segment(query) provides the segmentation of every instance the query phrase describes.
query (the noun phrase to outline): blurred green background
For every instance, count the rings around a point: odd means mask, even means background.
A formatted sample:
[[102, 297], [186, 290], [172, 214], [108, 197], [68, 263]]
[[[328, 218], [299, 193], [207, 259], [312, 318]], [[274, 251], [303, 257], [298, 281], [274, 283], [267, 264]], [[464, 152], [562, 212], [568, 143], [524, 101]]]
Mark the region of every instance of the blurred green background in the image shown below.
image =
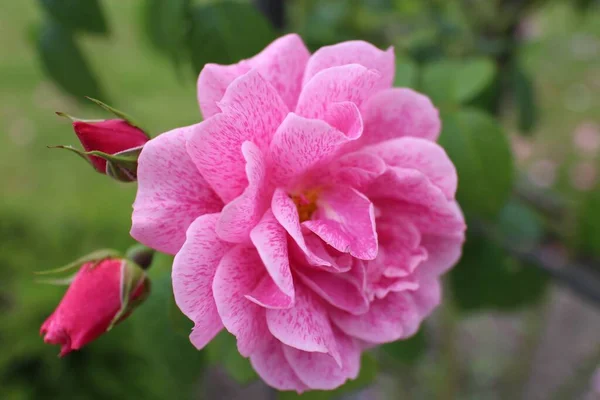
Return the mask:
[[[596, 1], [431, 0], [319, 1], [288, 0], [285, 4], [284, 32], [299, 32], [311, 49], [344, 40], [365, 39], [383, 48], [394, 44], [398, 58], [397, 84], [425, 91], [442, 111], [444, 130], [441, 141], [456, 164], [462, 181], [459, 196], [472, 226], [462, 262], [448, 278], [445, 304], [414, 339], [385, 347], [365, 357], [360, 379], [332, 394], [312, 393], [300, 398], [514, 399], [587, 398], [591, 373], [600, 362], [600, 290], [596, 260], [600, 252], [600, 190], [598, 184], [600, 141], [600, 11]], [[38, 328], [60, 300], [64, 287], [36, 284], [33, 272], [62, 265], [95, 249], [110, 247], [123, 250], [134, 243], [128, 235], [135, 184], [119, 184], [93, 171], [74, 155], [45, 147], [57, 144], [78, 144], [67, 120], [54, 115], [55, 110], [90, 119], [107, 116], [81, 99], [83, 94], [95, 95], [134, 116], [153, 134], [200, 121], [195, 90], [197, 72], [205, 62], [230, 63], [255, 54], [278, 34], [281, 20], [273, 10], [260, 14], [253, 2], [135, 0], [4, 1], [0, 3], [0, 161], [0, 400], [51, 399], [292, 398], [296, 395], [276, 394], [257, 382], [246, 361], [238, 357], [230, 338], [221, 335], [205, 352], [197, 352], [186, 339], [190, 325], [172, 303], [169, 278], [170, 258], [160, 256], [152, 270], [153, 292], [149, 300], [121, 325], [81, 351], [59, 360], [57, 348], [43, 344]], [[94, 18], [76, 14], [96, 4]]]

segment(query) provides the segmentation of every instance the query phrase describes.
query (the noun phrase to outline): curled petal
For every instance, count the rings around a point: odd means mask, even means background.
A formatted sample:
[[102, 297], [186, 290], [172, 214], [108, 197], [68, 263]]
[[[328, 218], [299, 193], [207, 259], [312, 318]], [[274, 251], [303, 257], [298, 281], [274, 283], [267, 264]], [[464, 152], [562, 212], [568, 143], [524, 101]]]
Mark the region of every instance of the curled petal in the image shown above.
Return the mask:
[[373, 343], [386, 343], [405, 338], [415, 333], [424, 315], [417, 306], [412, 296], [407, 291], [390, 293], [382, 299], [375, 299], [371, 304], [369, 311], [362, 315], [356, 316], [340, 310], [332, 309], [331, 316], [334, 323], [345, 333], [356, 338]]
[[298, 378], [298, 377], [285, 357], [283, 350], [283, 344], [271, 336], [264, 348], [260, 351], [255, 353], [250, 357], [250, 361], [254, 369], [267, 384], [278, 390], [294, 390], [301, 393], [309, 388]]
[[224, 205], [200, 173], [186, 152], [186, 140], [195, 126], [190, 126], [173, 130], [163, 134], [146, 143], [138, 159], [138, 189], [133, 210], [131, 234], [138, 241], [157, 250], [171, 254], [177, 253], [185, 241], [187, 228], [196, 218], [204, 214], [218, 212]]
[[248, 357], [263, 346], [270, 335], [265, 321], [265, 309], [245, 297], [248, 293], [252, 293], [265, 274], [263, 265], [255, 249], [238, 245], [226, 253], [219, 263], [213, 282], [213, 293], [218, 312], [223, 324], [228, 331], [236, 336], [238, 349], [243, 356]]
[[364, 291], [362, 291], [360, 285], [354, 280], [345, 276], [347, 274], [333, 273], [318, 270], [300, 269], [296, 272], [305, 285], [334, 307], [344, 310], [352, 314], [359, 315], [368, 311], [369, 303]]
[[453, 164], [442, 147], [435, 143], [424, 139], [407, 137], [398, 139], [386, 141], [375, 145], [366, 147], [363, 152], [371, 154], [380, 158], [389, 166], [417, 170], [427, 177], [432, 183], [442, 190], [447, 199], [453, 200], [457, 189], [457, 175], [456, 170]]
[[245, 296], [246, 298], [264, 308], [277, 309], [286, 309], [292, 307], [294, 303], [294, 299], [284, 294], [269, 275], [265, 274], [251, 293]]
[[281, 189], [276, 189], [271, 202], [271, 209], [276, 219], [292, 238], [305, 255], [308, 261], [312, 265], [317, 265], [329, 267], [332, 266], [332, 263], [318, 255], [308, 246], [301, 228], [298, 211], [292, 199]]
[[350, 64], [358, 64], [370, 69], [376, 70], [381, 74], [381, 78], [376, 89], [385, 89], [391, 87], [395, 73], [395, 59], [393, 47], [388, 48], [385, 52], [368, 43], [363, 41], [348, 41], [329, 46], [325, 46], [316, 51], [309, 60], [304, 75], [304, 83], [305, 85], [319, 72], [328, 68]]
[[261, 151], [254, 143], [247, 141], [242, 144], [242, 152], [246, 161], [246, 173], [248, 181], [248, 185], [242, 194], [224, 207], [217, 225], [217, 233], [222, 240], [234, 243], [240, 243], [248, 240], [250, 232], [258, 222], [269, 205], [267, 174], [265, 161]]
[[264, 215], [256, 227], [251, 231], [250, 235], [252, 242], [256, 248], [265, 266], [267, 271], [276, 285], [284, 294], [292, 299], [294, 298], [294, 285], [289, 262], [286, 231], [279, 223], [270, 209]]
[[364, 195], [352, 188], [339, 186], [322, 192], [318, 201], [318, 213], [315, 219], [303, 222], [302, 225], [309, 229], [331, 246], [340, 252], [349, 253], [353, 256], [362, 259], [371, 260], [375, 258], [377, 254], [378, 246], [373, 205]]
[[335, 338], [341, 354], [341, 366], [337, 364], [333, 358], [326, 354], [302, 351], [296, 349], [288, 346], [283, 347], [285, 357], [296, 374], [302, 382], [312, 389], [329, 390], [335, 389], [343, 384], [349, 379], [356, 379], [360, 368], [361, 349], [355, 340], [335, 329]]
[[332, 162], [330, 166], [330, 178], [335, 184], [347, 185], [359, 190], [367, 188], [374, 180], [385, 172], [386, 168], [386, 164], [381, 158], [374, 154], [367, 152], [355, 152], [343, 156]]
[[326, 69], [319, 72], [305, 85], [300, 95], [296, 109], [297, 114], [307, 118], [325, 119], [332, 104], [342, 102], [351, 102], [360, 108], [363, 103], [375, 92], [380, 81], [381, 74], [375, 70], [371, 70], [357, 64], [351, 64]]
[[275, 40], [260, 53], [251, 59], [244, 60], [237, 64], [227, 66], [214, 64], [206, 64], [198, 77], [198, 99], [203, 116], [206, 119], [221, 111], [218, 104], [224, 95], [228, 86], [238, 77], [254, 68], [273, 86], [290, 109], [295, 107], [301, 88], [301, 82], [305, 66], [310, 55], [300, 37], [294, 33]]
[[441, 130], [441, 123], [438, 110], [433, 105], [428, 97], [410, 89], [402, 88], [392, 88], [378, 92], [374, 95], [362, 106], [361, 110], [364, 118], [365, 130], [363, 137], [356, 143], [357, 147], [373, 144], [402, 137], [417, 137], [432, 141], [437, 140]]
[[[309, 171], [314, 169], [330, 160], [342, 146], [350, 140], [345, 133], [320, 120], [304, 118], [290, 112], [277, 131], [270, 146], [270, 158], [273, 170], [273, 178], [274, 184], [288, 187], [293, 186], [295, 181]], [[355, 113], [347, 117], [353, 120], [352, 124], [360, 124], [360, 115], [356, 108], [351, 108]], [[356, 128], [348, 128], [351, 130]]]
[[217, 267], [222, 257], [229, 249], [231, 245], [220, 240], [215, 233], [215, 226], [220, 214], [206, 214], [196, 219], [190, 226], [187, 232], [187, 238], [185, 243], [174, 259], [172, 271], [173, 290], [176, 303], [182, 312], [196, 324], [190, 337], [193, 343], [198, 349], [202, 349], [223, 327], [213, 296], [212, 285]]
[[248, 184], [245, 171], [245, 162], [242, 152], [242, 144], [246, 141], [252, 141], [261, 151], [266, 151], [277, 128], [281, 123], [287, 113], [287, 107], [271, 85], [263, 79], [256, 70], [251, 70], [231, 83], [219, 105], [223, 111], [196, 126], [187, 143], [188, 152], [200, 172], [226, 204], [242, 193]]
[[445, 236], [432, 234], [423, 236], [421, 244], [427, 251], [428, 256], [426, 260], [420, 264], [417, 270], [418, 275], [421, 280], [427, 280], [432, 278], [436, 278], [444, 273], [458, 262], [462, 253], [462, 246], [465, 239], [464, 233], [460, 233], [453, 235]]
[[277, 310], [270, 309], [266, 310], [268, 328], [273, 335], [283, 343], [296, 349], [311, 352], [327, 353], [340, 365], [341, 358], [329, 320], [327, 310], [317, 297], [301, 285], [297, 285], [295, 306], [289, 309]]

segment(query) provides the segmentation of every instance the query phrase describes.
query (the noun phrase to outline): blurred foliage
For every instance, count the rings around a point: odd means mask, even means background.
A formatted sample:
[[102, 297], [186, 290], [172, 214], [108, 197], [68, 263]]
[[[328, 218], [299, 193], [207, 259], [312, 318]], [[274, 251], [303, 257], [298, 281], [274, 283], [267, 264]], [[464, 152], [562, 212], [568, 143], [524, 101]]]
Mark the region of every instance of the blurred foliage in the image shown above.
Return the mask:
[[[27, 44], [11, 38], [0, 53], [4, 57], [0, 72], [23, 78], [5, 82], [7, 113], [11, 118], [29, 108], [34, 109], [27, 117], [44, 130], [34, 147], [4, 154], [7, 167], [0, 166], [7, 191], [0, 213], [0, 399], [17, 400], [52, 398], [83, 399], [200, 398], [202, 370], [219, 363], [242, 385], [256, 378], [247, 360], [238, 355], [231, 336], [223, 332], [202, 353], [195, 350], [187, 338], [191, 324], [174, 305], [169, 276], [170, 257], [159, 257], [151, 271], [153, 291], [147, 302], [122, 324], [90, 346], [63, 359], [56, 358], [58, 351], [33, 334], [59, 301], [63, 288], [33, 284], [32, 271], [60, 265], [97, 248], [111, 247], [122, 250], [132, 243], [128, 233], [133, 187], [115, 187], [113, 183], [80, 167], [79, 160], [58, 162], [60, 155], [48, 155], [43, 145], [69, 141], [69, 128], [51, 119], [56, 107], [77, 108], [70, 98], [41, 86], [42, 78], [31, 60], [17, 51]], [[384, 48], [394, 45], [397, 57], [395, 85], [418, 89], [430, 96], [441, 111], [443, 130], [440, 141], [456, 165], [459, 177], [458, 198], [472, 227], [483, 224], [485, 230], [470, 229], [462, 260], [450, 274], [448, 283], [460, 315], [491, 310], [514, 311], [540, 303], [547, 286], [547, 276], [536, 267], [516, 260], [503, 244], [504, 239], [523, 252], [542, 244], [549, 225], [533, 209], [515, 200], [513, 182], [517, 172], [509, 144], [505, 114], [516, 117], [515, 129], [531, 135], [540, 122], [539, 88], [523, 54], [521, 29], [526, 18], [558, 0], [492, 1], [462, 0], [289, 0], [286, 31], [299, 32], [311, 50], [343, 40], [364, 39]], [[45, 74], [67, 94], [81, 101], [85, 95], [107, 101], [108, 94], [156, 132], [196, 122], [200, 118], [195, 101], [193, 80], [206, 62], [229, 63], [254, 55], [279, 34], [248, 0], [145, 0], [141, 2], [98, 0], [40, 0], [35, 53]], [[363, 388], [374, 381], [383, 358], [397, 368], [418, 363], [434, 344], [422, 330], [413, 337], [364, 354], [360, 378], [335, 391], [306, 394], [280, 393], [279, 398], [329, 399]], [[582, 196], [575, 213], [576, 249], [591, 257], [600, 258], [600, 187]], [[3, 2], [2, 11], [24, 27], [34, 13], [25, 2]], [[593, 1], [566, 1], [563, 10], [572, 7], [595, 14]], [[162, 58], [148, 58], [141, 43], [149, 43]], [[3, 147], [11, 149], [10, 140], [27, 140], [1, 137]]]

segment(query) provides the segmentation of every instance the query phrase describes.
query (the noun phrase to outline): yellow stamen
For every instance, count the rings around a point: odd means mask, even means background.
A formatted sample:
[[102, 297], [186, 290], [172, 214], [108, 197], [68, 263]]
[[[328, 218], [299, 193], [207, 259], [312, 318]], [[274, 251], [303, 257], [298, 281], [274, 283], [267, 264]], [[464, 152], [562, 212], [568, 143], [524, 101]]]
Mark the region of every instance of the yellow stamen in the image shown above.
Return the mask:
[[297, 208], [300, 222], [306, 221], [311, 219], [312, 215], [317, 208], [318, 190], [311, 190], [307, 191], [297, 194], [290, 194], [290, 197], [294, 202]]

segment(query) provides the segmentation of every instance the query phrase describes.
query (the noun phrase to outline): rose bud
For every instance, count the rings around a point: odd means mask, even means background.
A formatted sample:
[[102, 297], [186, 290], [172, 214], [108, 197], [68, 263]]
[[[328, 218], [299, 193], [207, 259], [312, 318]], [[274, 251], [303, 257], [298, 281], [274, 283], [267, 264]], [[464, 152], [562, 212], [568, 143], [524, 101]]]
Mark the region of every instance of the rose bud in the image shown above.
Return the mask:
[[[73, 128], [83, 147], [88, 152], [99, 151], [111, 155], [115, 155], [124, 151], [137, 148], [141, 148], [149, 139], [147, 135], [140, 129], [131, 125], [127, 121], [120, 119], [108, 119], [110, 120], [95, 121], [91, 122], [82, 120], [73, 121]], [[98, 156], [90, 155], [90, 161], [96, 170], [101, 173], [106, 173], [107, 160]]]
[[117, 119], [97, 120], [86, 120], [75, 118], [61, 112], [57, 112], [58, 115], [66, 117], [72, 120], [74, 130], [85, 151], [69, 146], [55, 146], [73, 151], [88, 161], [99, 172], [110, 176], [120, 181], [128, 182], [137, 180], [137, 159], [144, 144], [151, 138], [141, 129], [125, 114], [97, 100], [90, 99], [104, 109], [115, 115]]
[[[135, 307], [143, 302], [149, 293], [150, 283], [142, 267], [129, 260], [121, 258], [107, 258], [92, 260], [88, 257], [73, 278], [62, 300], [56, 309], [46, 320], [41, 327], [40, 332], [46, 343], [61, 345], [60, 357], [64, 356], [73, 350], [78, 350], [85, 345], [103, 334], [122, 321], [132, 312]], [[66, 267], [59, 270], [64, 271]]]

